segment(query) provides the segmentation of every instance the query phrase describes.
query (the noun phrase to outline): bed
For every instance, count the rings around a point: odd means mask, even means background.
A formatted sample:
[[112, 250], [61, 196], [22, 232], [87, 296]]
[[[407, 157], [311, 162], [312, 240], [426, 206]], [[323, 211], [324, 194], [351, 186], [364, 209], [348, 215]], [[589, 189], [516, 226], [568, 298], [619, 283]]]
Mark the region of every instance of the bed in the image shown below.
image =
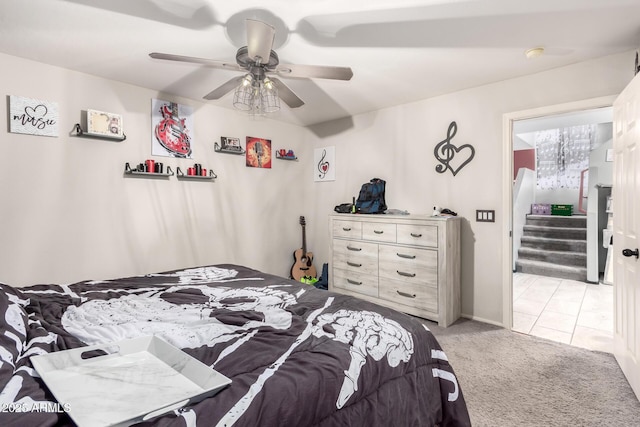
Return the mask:
[[445, 354], [426, 325], [408, 315], [348, 296], [317, 289], [311, 286], [237, 265], [220, 264], [104, 281], [86, 281], [65, 285], [49, 284], [18, 288], [0, 284], [0, 425], [57, 426], [74, 425], [61, 402], [57, 402], [31, 364], [31, 356], [150, 335], [159, 337], [231, 379], [231, 384], [212, 397], [145, 421], [142, 425], [181, 426], [469, 426], [470, 422], [462, 392]]

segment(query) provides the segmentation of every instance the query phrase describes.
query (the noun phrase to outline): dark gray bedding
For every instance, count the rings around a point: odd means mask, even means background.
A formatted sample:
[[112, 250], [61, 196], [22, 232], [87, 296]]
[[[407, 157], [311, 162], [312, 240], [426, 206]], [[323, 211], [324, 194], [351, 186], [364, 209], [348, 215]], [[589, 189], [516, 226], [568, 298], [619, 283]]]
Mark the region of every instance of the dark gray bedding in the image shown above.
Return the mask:
[[453, 370], [435, 338], [422, 323], [402, 313], [351, 297], [316, 289], [310, 286], [236, 265], [218, 265], [105, 281], [87, 281], [69, 285], [40, 285], [20, 289], [0, 284], [0, 425], [33, 426], [73, 425], [61, 401], [59, 406], [29, 362], [29, 356], [148, 335], [158, 336], [230, 378], [233, 383], [213, 397], [150, 420], [143, 424], [166, 426], [470, 426], [463, 396]]

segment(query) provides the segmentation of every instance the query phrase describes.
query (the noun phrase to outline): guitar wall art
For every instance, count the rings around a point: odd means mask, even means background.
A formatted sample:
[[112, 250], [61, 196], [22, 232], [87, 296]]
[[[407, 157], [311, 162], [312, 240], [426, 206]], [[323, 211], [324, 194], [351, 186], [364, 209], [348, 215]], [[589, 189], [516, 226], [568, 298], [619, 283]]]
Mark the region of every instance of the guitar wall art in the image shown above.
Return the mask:
[[194, 142], [193, 135], [193, 111], [192, 107], [165, 100], [152, 99], [152, 155], [183, 158], [192, 158], [192, 147]]

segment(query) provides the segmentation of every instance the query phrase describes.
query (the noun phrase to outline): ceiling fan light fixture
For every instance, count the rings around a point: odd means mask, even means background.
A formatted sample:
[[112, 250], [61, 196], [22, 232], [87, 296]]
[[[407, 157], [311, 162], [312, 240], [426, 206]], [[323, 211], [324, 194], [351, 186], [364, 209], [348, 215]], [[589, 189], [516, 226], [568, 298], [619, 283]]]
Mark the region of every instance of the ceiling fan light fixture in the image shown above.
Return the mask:
[[253, 81], [254, 80], [252, 75], [250, 74], [246, 74], [242, 80], [242, 85], [246, 87], [252, 85]]
[[261, 86], [260, 95], [260, 100], [262, 107], [262, 111], [265, 113], [272, 113], [276, 112], [280, 110], [280, 100], [277, 89], [269, 79], [265, 78]]
[[271, 80], [267, 78], [259, 81], [248, 73], [235, 90], [234, 95], [233, 104], [236, 109], [247, 112], [248, 114], [262, 116], [269, 113], [273, 113], [280, 110], [280, 101], [277, 89]]

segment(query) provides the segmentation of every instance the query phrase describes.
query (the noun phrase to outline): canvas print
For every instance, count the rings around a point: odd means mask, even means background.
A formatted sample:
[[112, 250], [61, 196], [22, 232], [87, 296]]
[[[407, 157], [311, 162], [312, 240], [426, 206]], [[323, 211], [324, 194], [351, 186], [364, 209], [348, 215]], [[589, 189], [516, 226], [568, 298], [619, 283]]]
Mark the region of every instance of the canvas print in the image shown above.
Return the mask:
[[314, 150], [314, 181], [318, 182], [325, 181], [335, 181], [335, 147], [331, 147], [319, 148]]
[[271, 168], [272, 151], [271, 150], [271, 140], [267, 139], [252, 137], [247, 137], [246, 146], [246, 167], [267, 168]]
[[9, 96], [10, 111], [9, 118], [9, 132], [16, 133], [54, 137], [58, 137], [58, 123], [59, 119], [58, 104], [55, 102], [46, 101], [18, 96]]
[[123, 137], [123, 123], [121, 115], [96, 110], [88, 109], [87, 112], [87, 134], [100, 136]]
[[189, 106], [183, 105], [173, 102], [155, 99], [152, 99], [152, 155], [183, 158], [192, 158], [193, 134], [193, 109]]

